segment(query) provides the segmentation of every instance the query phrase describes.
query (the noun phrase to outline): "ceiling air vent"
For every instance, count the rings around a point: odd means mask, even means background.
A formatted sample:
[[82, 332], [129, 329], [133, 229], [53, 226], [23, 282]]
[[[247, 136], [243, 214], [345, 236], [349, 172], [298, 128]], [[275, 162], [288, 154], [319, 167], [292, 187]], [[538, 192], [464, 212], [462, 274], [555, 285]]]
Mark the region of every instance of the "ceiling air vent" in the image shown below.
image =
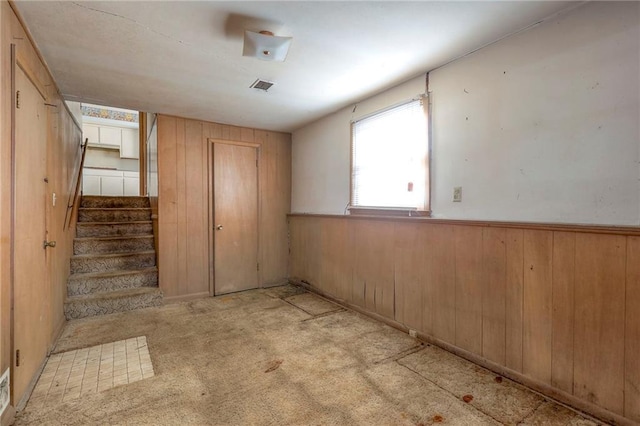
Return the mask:
[[267, 92], [274, 84], [274, 83], [259, 79], [258, 79], [249, 87], [260, 90]]

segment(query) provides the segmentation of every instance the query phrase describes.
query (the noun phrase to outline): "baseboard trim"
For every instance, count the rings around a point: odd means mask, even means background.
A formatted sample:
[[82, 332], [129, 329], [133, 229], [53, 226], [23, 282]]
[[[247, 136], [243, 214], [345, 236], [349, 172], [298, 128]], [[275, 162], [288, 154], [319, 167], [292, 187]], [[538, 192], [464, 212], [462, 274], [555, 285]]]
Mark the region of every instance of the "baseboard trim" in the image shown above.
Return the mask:
[[16, 412], [19, 412], [23, 410], [27, 404], [36, 385], [49, 358], [49, 356], [45, 356], [41, 363], [35, 372], [28, 385], [23, 396], [18, 402], [15, 407]]
[[280, 281], [272, 283], [266, 283], [261, 286], [261, 288], [269, 288], [276, 287], [288, 284], [289, 282], [288, 278]]
[[49, 354], [51, 354], [55, 347], [60, 337], [67, 322], [65, 316], [64, 318], [64, 314], [56, 327], [55, 326], [54, 332], [52, 338], [52, 343], [50, 346], [49, 350]]
[[[639, 425], [629, 419], [583, 400], [549, 385], [530, 378], [516, 371], [507, 368], [460, 348], [431, 336], [418, 332], [418, 339], [441, 348], [447, 351], [527, 387], [547, 398], [577, 412], [614, 425], [629, 426]], [[329, 295], [305, 282], [294, 279], [289, 279], [289, 283], [300, 286], [332, 302], [386, 324], [408, 334], [409, 328], [401, 323]]]
[[198, 299], [211, 297], [210, 296], [209, 292], [199, 292], [201, 293], [196, 293], [184, 295], [166, 297], [166, 295], [163, 300], [164, 304], [173, 304]]

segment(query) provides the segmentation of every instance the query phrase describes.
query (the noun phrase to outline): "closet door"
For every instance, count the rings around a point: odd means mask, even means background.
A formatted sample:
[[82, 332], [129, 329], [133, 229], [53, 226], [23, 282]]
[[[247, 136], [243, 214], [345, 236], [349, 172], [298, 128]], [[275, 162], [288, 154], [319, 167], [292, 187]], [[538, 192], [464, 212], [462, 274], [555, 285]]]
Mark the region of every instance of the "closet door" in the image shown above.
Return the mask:
[[218, 295], [257, 288], [258, 282], [258, 147], [214, 142], [213, 147], [213, 163], [214, 245], [214, 294]]
[[13, 341], [14, 345], [12, 377], [13, 403], [18, 404], [24, 396], [30, 382], [46, 357], [50, 334], [49, 280], [47, 270], [47, 255], [44, 243], [47, 239], [46, 222], [46, 189], [47, 115], [44, 98], [18, 65], [16, 66], [15, 85], [17, 98], [15, 110], [15, 172], [13, 180], [14, 190], [14, 260], [13, 301], [14, 305], [13, 322]]

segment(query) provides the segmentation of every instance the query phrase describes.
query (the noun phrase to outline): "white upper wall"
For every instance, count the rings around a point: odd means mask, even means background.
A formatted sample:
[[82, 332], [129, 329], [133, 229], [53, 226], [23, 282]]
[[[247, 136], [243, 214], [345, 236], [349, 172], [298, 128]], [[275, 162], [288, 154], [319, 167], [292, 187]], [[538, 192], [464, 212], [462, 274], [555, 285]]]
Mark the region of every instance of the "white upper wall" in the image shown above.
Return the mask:
[[[432, 196], [434, 217], [452, 218], [639, 225], [640, 219], [639, 146], [639, 62], [640, 41], [638, 3], [590, 3], [535, 28], [511, 37], [430, 73], [430, 88], [433, 106], [433, 142]], [[454, 186], [462, 186], [462, 203], [451, 202]]]
[[406, 101], [425, 93], [425, 76], [422, 75], [396, 87], [349, 107], [340, 110], [294, 132], [292, 136], [293, 143], [292, 152], [292, 212], [331, 214], [344, 214], [350, 197], [351, 120], [356, 120], [386, 107]]
[[78, 123], [78, 124], [82, 125], [82, 120], [83, 120], [81, 108], [81, 104], [80, 102], [70, 101], [65, 101], [69, 110]]
[[[528, 30], [487, 47], [430, 73], [433, 135], [432, 146], [432, 216], [442, 218], [635, 225], [640, 225], [640, 4], [635, 2], [619, 3], [588, 3]], [[350, 120], [358, 117], [345, 108], [293, 133], [293, 173], [292, 212], [343, 214], [349, 200], [350, 164]], [[355, 111], [362, 115], [409, 98], [424, 90], [424, 78], [418, 78], [361, 103]], [[454, 186], [463, 186], [462, 203], [451, 202]]]

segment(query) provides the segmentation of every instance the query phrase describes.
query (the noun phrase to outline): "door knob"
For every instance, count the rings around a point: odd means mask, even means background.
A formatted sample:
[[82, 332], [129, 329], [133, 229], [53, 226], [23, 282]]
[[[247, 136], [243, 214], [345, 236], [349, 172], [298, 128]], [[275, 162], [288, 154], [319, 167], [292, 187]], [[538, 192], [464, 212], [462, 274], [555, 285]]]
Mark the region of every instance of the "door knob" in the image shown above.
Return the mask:
[[51, 247], [52, 248], [56, 247], [56, 241], [47, 241], [45, 240], [43, 244], [43, 248]]
[[223, 229], [223, 225], [220, 224], [216, 226], [216, 230], [221, 230]]

